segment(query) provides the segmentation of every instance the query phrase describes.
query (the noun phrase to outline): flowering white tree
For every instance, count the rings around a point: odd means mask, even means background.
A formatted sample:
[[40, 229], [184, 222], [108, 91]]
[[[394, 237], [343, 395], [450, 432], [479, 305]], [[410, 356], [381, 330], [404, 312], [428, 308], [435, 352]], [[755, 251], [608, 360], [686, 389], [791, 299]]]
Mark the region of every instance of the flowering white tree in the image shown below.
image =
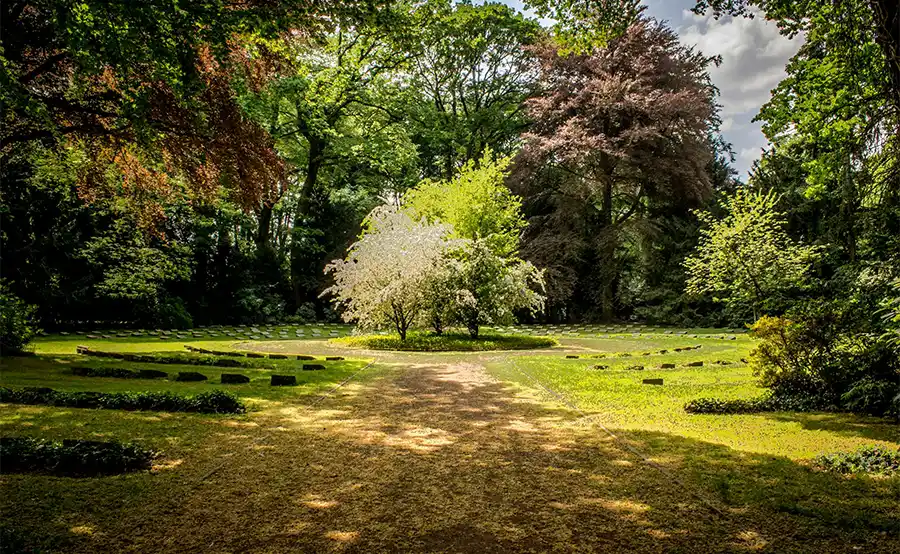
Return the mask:
[[513, 257], [507, 258], [497, 254], [482, 240], [469, 241], [458, 253], [459, 260], [454, 260], [454, 279], [455, 297], [450, 309], [453, 319], [466, 326], [472, 338], [477, 338], [480, 325], [509, 324], [515, 320], [515, 310], [529, 310], [533, 315], [543, 311], [545, 298], [543, 272], [538, 270], [529, 262]]
[[361, 328], [371, 328], [389, 324], [395, 328], [401, 339], [405, 340], [408, 329], [417, 319], [425, 306], [425, 286], [429, 279], [445, 262], [445, 255], [449, 250], [458, 246], [461, 241], [446, 238], [452, 233], [452, 226], [437, 223], [433, 224], [413, 220], [408, 214], [386, 204], [372, 211], [364, 224], [366, 230], [361, 238], [351, 246], [346, 259], [333, 261], [325, 268], [325, 272], [333, 274], [335, 283], [321, 294], [333, 294], [335, 303], [343, 307], [344, 321], [357, 321]]

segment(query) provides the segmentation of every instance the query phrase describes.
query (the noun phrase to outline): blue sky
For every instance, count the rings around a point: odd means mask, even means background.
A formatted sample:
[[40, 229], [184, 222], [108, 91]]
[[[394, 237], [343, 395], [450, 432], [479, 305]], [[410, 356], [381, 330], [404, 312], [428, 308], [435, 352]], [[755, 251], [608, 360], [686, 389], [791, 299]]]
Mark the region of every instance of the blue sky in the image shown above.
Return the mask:
[[[802, 39], [788, 40], [780, 35], [775, 25], [759, 17], [752, 19], [728, 17], [716, 20], [709, 16], [698, 16], [688, 11], [696, 3], [692, 0], [643, 0], [650, 16], [667, 21], [678, 33], [684, 43], [698, 47], [705, 55], [721, 55], [724, 63], [710, 70], [712, 80], [720, 90], [721, 115], [723, 120], [722, 133], [733, 146], [736, 158], [734, 165], [744, 179], [752, 164], [760, 155], [767, 142], [760, 129], [760, 124], [751, 121], [770, 96], [770, 92], [785, 75], [784, 68], [789, 59], [800, 47]], [[522, 0], [502, 0], [517, 9], [522, 10]]]

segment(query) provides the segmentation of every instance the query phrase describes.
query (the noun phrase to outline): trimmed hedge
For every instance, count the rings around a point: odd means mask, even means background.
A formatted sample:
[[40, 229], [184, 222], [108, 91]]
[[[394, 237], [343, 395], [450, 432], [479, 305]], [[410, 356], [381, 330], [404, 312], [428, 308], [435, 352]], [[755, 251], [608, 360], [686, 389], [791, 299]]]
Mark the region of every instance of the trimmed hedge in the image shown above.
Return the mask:
[[206, 413], [245, 413], [246, 407], [234, 394], [223, 391], [213, 391], [201, 393], [194, 396], [184, 396], [169, 392], [134, 392], [112, 393], [88, 392], [62, 392], [47, 388], [38, 388], [28, 387], [21, 389], [12, 389], [0, 386], [0, 402], [35, 405], [48, 405], [62, 407], [106, 409], [137, 411], [191, 412]]
[[138, 379], [156, 379], [169, 377], [167, 373], [155, 370], [131, 370], [123, 368], [114, 368], [106, 367], [96, 368], [76, 366], [72, 368], [72, 373], [77, 376], [111, 378]]
[[14, 473], [33, 472], [80, 476], [111, 475], [150, 469], [152, 460], [158, 453], [132, 444], [125, 444], [114, 441], [108, 442], [77, 440], [50, 441], [26, 437], [2, 437], [0, 441], [0, 459], [2, 459], [2, 473]]
[[698, 414], [736, 414], [757, 413], [771, 411], [777, 411], [778, 407], [771, 397], [764, 397], [752, 399], [725, 400], [710, 398], [701, 398], [689, 401], [683, 408], [687, 413]]

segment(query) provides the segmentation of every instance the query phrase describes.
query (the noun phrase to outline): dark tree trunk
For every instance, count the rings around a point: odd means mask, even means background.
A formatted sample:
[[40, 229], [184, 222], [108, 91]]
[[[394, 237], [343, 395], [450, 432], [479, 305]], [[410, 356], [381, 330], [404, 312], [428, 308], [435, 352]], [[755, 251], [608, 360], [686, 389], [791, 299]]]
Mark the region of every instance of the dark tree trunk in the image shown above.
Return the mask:
[[273, 213], [273, 206], [269, 201], [265, 201], [260, 208], [258, 215], [258, 223], [257, 232], [254, 241], [258, 248], [264, 248], [269, 244], [271, 233], [271, 225]]
[[[312, 195], [317, 183], [318, 175], [324, 160], [324, 155], [326, 143], [318, 138], [308, 138], [310, 147], [306, 175], [301, 190], [297, 208], [293, 218], [292, 232], [302, 227], [309, 213]], [[291, 282], [295, 305], [299, 307], [305, 300], [302, 284], [303, 271], [300, 265], [303, 261], [300, 246], [296, 241], [292, 240], [290, 253], [291, 257]]]

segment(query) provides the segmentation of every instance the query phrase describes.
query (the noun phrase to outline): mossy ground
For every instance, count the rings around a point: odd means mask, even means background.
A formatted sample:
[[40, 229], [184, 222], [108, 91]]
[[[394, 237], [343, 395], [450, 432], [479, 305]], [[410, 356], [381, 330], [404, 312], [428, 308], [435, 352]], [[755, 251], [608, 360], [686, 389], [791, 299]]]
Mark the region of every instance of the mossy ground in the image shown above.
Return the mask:
[[[760, 393], [748, 368], [740, 362], [752, 345], [745, 335], [732, 340], [654, 334], [649, 336], [565, 337], [551, 350], [478, 353], [375, 353], [375, 363], [326, 397], [321, 395], [368, 363], [357, 358], [331, 363], [324, 372], [297, 372], [300, 387], [269, 388], [260, 370], [184, 367], [189, 370], [259, 375], [251, 384], [234, 386], [75, 377], [65, 371], [76, 359], [74, 344], [136, 352], [176, 349], [165, 341], [113, 340], [106, 344], [50, 337], [37, 343], [37, 357], [3, 359], [0, 380], [4, 385], [40, 385], [77, 390], [151, 390], [169, 387], [188, 392], [226, 386], [249, 401], [252, 411], [239, 417], [0, 405], [1, 434], [61, 438], [111, 438], [141, 443], [165, 453], [154, 472], [90, 479], [27, 475], [2, 475], [3, 532], [24, 546], [63, 552], [133, 551], [138, 552], [230, 551], [253, 552], [731, 552], [896, 552], [900, 547], [900, 478], [847, 477], [815, 470], [808, 462], [814, 455], [875, 443], [898, 447], [897, 427], [883, 420], [831, 414], [761, 414], [750, 416], [689, 416], [680, 407], [695, 396], [750, 397]], [[234, 348], [323, 356], [348, 353], [321, 340], [248, 342], [194, 340], [194, 346], [224, 350]], [[542, 386], [564, 395], [583, 412], [570, 409]], [[662, 388], [639, 384], [647, 377], [663, 377]], [[703, 348], [673, 354], [673, 348], [699, 344]], [[676, 363], [675, 369], [651, 369], [663, 363]], [[688, 361], [704, 361], [703, 367], [683, 367]]]

